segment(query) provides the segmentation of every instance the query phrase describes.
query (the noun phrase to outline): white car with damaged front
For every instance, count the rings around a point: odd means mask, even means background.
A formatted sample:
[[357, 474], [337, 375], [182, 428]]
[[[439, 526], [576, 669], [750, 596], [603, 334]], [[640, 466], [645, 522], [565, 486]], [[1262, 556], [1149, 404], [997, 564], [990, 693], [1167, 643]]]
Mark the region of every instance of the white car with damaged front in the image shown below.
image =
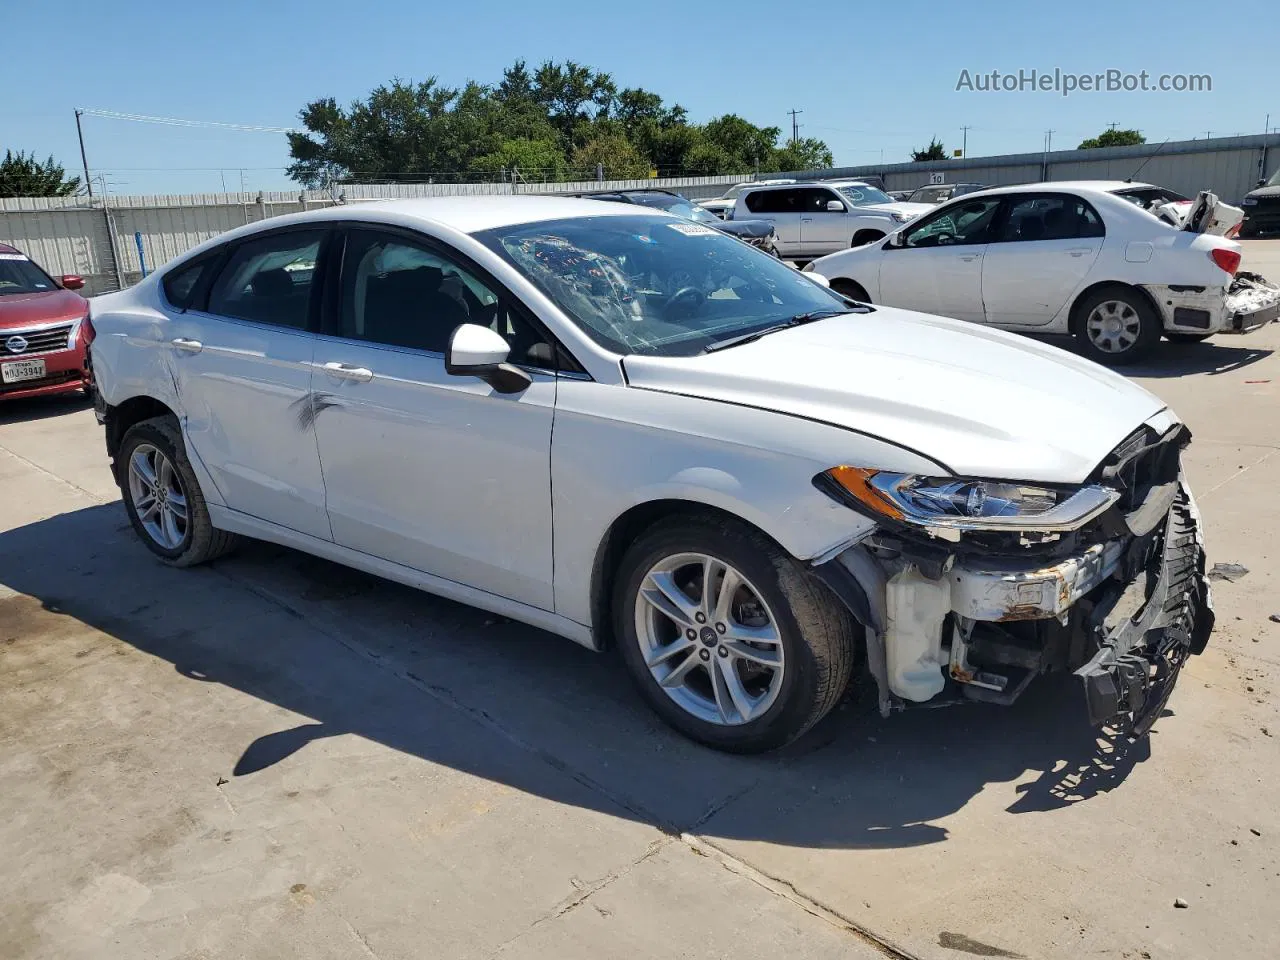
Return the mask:
[[561, 198], [496, 197], [400, 201], [340, 207], [253, 224], [212, 240], [133, 287], [92, 302], [97, 409], [129, 519], [145, 547], [168, 564], [189, 567], [226, 553], [241, 535], [274, 541], [551, 630], [597, 650], [616, 646], [645, 700], [676, 729], [722, 750], [755, 751], [786, 744], [822, 718], [843, 694], [855, 669], [870, 670], [884, 711], [953, 694], [1011, 703], [1042, 672], [1077, 672], [1093, 719], [1146, 729], [1169, 693], [1185, 658], [1203, 648], [1213, 621], [1194, 506], [1178, 466], [1187, 431], [1155, 396], [1081, 359], [1010, 335], [891, 308], [854, 306], [809, 278], [713, 229], [635, 207]]
[[1075, 335], [1085, 355], [1098, 362], [1120, 365], [1141, 360], [1163, 336], [1176, 343], [1194, 343], [1217, 333], [1247, 333], [1277, 317], [1280, 293], [1260, 297], [1256, 284], [1235, 282], [1241, 257], [1239, 243], [1197, 231], [1214, 222], [1215, 197], [1203, 193], [1180, 227], [1172, 226], [1111, 189], [1112, 184], [1058, 182], [988, 189], [953, 200], [874, 244], [822, 258], [806, 268], [826, 276], [833, 286], [856, 300], [902, 307], [1022, 332]]

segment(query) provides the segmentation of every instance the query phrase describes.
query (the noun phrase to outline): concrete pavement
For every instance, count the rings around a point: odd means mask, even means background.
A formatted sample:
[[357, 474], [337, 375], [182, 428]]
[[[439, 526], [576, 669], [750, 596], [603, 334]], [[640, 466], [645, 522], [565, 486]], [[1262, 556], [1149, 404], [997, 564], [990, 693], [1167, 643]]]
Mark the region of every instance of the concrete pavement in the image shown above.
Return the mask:
[[[100, 433], [84, 406], [60, 401], [0, 408], [0, 875], [9, 894], [0, 908], [0, 958], [139, 957], [805, 957], [1276, 957], [1280, 939], [1269, 920], [1280, 885], [1276, 676], [1280, 673], [1279, 608], [1280, 326], [1243, 338], [1220, 337], [1193, 347], [1167, 345], [1135, 376], [1174, 406], [1196, 434], [1186, 462], [1207, 523], [1211, 561], [1244, 563], [1248, 576], [1214, 584], [1220, 624], [1207, 654], [1192, 661], [1152, 737], [1135, 745], [1098, 741], [1082, 723], [1074, 689], [1046, 683], [1012, 707], [914, 711], [885, 721], [849, 703], [786, 753], [766, 758], [724, 757], [691, 745], [660, 726], [632, 694], [617, 663], [540, 632], [280, 548], [255, 544], [210, 567], [181, 572], [158, 565], [135, 540], [106, 471]], [[1246, 266], [1280, 277], [1280, 240], [1246, 243]]]

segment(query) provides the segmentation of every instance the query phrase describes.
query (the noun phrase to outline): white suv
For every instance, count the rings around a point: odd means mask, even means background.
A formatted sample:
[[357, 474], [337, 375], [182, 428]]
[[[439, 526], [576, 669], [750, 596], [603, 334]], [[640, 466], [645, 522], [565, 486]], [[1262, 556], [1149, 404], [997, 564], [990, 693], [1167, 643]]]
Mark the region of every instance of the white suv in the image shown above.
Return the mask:
[[896, 202], [876, 187], [861, 181], [817, 181], [819, 182], [753, 187], [738, 194], [732, 219], [768, 220], [774, 224], [779, 255], [794, 259], [810, 259], [879, 240], [916, 217], [933, 209], [933, 205]]
[[595, 649], [616, 648], [646, 701], [676, 729], [718, 748], [743, 752], [781, 746], [818, 721], [842, 697], [855, 667], [871, 672], [882, 712], [950, 693], [1010, 704], [1044, 671], [1075, 671], [1092, 718], [1141, 733], [1161, 710], [1185, 657], [1202, 649], [1213, 621], [1194, 506], [1178, 470], [1188, 432], [1161, 401], [1133, 383], [1048, 345], [938, 317], [854, 304], [803, 274], [715, 229], [632, 204], [545, 197], [459, 197], [349, 205], [255, 223], [214, 239], [129, 289], [92, 301], [97, 408], [131, 525], [151, 553], [172, 566], [191, 566], [225, 554], [239, 535], [269, 540], [536, 625]]

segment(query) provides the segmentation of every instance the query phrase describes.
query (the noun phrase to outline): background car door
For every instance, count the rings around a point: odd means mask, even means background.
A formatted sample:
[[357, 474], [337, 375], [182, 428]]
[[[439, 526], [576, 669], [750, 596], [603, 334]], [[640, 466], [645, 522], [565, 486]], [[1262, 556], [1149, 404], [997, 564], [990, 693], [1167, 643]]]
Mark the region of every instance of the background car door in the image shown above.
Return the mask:
[[765, 220], [774, 224], [778, 252], [784, 256], [799, 254], [801, 249], [801, 190], [784, 188], [759, 190], [748, 193], [744, 201], [752, 219]]
[[[801, 199], [800, 247], [805, 256], [820, 256], [847, 248], [850, 244], [853, 232], [849, 222], [847, 201], [831, 189], [818, 187], [798, 188]], [[828, 204], [831, 200], [840, 204], [840, 210], [828, 210]]]
[[951, 203], [897, 234], [901, 245], [883, 244], [880, 271], [880, 301], [888, 305], [982, 323], [985, 318], [982, 295], [982, 270], [989, 234], [998, 214], [1000, 198], [992, 197]]
[[503, 395], [475, 376], [449, 375], [443, 357], [453, 329], [466, 322], [488, 325], [509, 339], [514, 363], [553, 365], [551, 349], [494, 286], [453, 261], [438, 247], [411, 234], [359, 228], [347, 232], [332, 334], [319, 338], [315, 360], [316, 426], [334, 540], [343, 546], [544, 609], [552, 609], [550, 449], [556, 385], [554, 372], [529, 370], [534, 382], [522, 392]]
[[256, 236], [235, 244], [203, 299], [202, 308], [171, 313], [169, 351], [182, 409], [182, 424], [189, 451], [199, 458], [229, 508], [320, 538], [330, 539], [320, 464], [309, 414], [315, 317], [318, 311], [315, 276], [328, 231], [318, 229], [289, 229]]
[[1008, 198], [1008, 208], [982, 262], [982, 294], [988, 324], [1013, 327], [1042, 326], [1053, 320], [1084, 280], [1103, 246], [1104, 228], [1098, 213], [1082, 198], [1064, 194], [1019, 194]]

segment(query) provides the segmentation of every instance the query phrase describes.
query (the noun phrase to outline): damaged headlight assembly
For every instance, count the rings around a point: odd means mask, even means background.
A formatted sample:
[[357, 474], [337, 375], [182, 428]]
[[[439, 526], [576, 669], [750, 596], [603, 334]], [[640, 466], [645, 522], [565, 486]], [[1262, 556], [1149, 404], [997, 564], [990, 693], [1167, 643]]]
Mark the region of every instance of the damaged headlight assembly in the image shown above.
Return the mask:
[[850, 466], [837, 466], [815, 476], [814, 485], [837, 501], [877, 520], [909, 526], [943, 539], [957, 540], [963, 531], [1061, 533], [1075, 530], [1103, 513], [1120, 497], [1116, 491], [1098, 486], [1057, 488], [1005, 481], [911, 475]]

